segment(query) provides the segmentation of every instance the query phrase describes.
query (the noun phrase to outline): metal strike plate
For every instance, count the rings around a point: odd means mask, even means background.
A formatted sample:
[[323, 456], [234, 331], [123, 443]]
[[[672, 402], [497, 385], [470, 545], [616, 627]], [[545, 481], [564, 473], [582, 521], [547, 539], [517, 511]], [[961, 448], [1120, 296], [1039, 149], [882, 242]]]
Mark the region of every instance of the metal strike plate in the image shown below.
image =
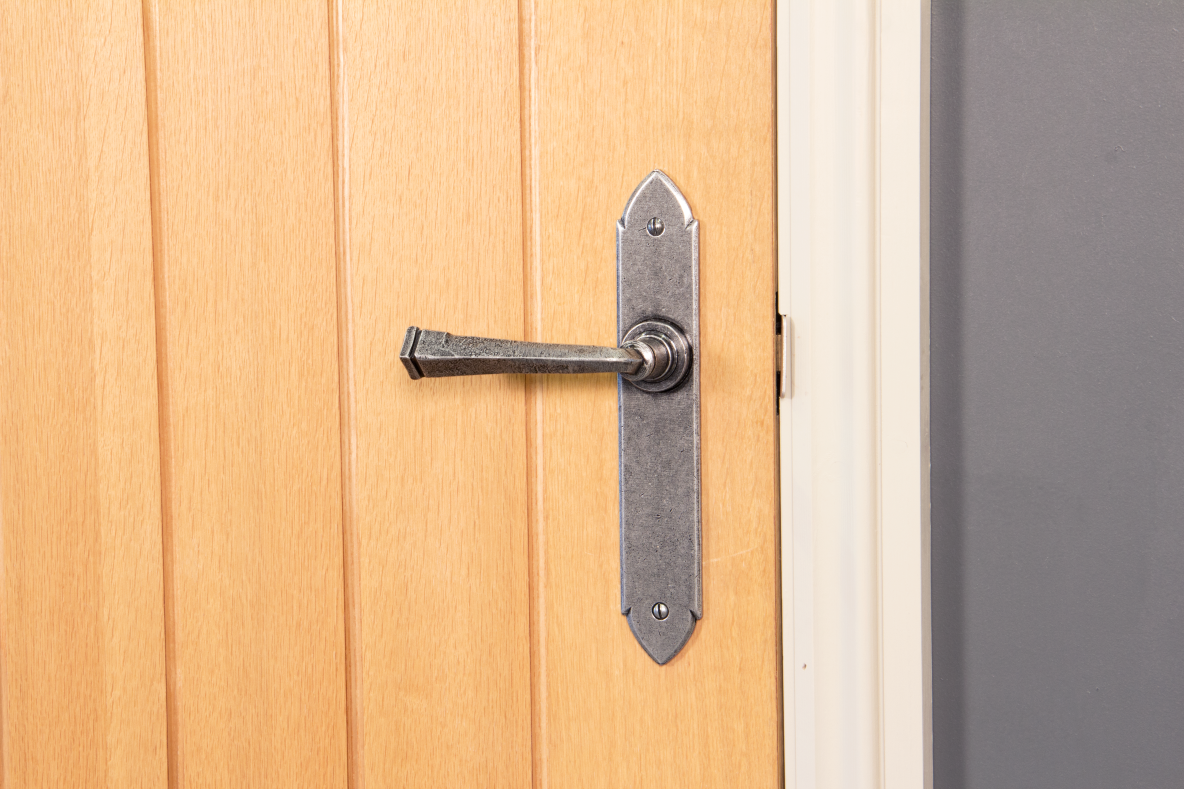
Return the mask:
[[651, 320], [675, 325], [689, 344], [689, 369], [675, 388], [647, 392], [644, 384], [618, 380], [619, 415], [621, 607], [638, 642], [657, 663], [665, 664], [685, 646], [702, 614], [701, 547], [699, 306], [698, 281], [698, 224], [680, 190], [664, 173], [654, 170], [634, 191], [617, 226], [618, 342], [624, 345], [633, 330]]

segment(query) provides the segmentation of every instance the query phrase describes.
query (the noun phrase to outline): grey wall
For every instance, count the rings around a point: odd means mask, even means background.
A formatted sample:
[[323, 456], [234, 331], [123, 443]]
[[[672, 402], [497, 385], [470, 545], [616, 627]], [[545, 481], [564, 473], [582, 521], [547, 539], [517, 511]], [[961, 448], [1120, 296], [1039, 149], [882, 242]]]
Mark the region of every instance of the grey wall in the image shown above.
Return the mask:
[[932, 460], [932, 573], [935, 779], [937, 788], [978, 787], [1184, 787], [1184, 3], [1137, 0], [933, 0], [931, 212]]

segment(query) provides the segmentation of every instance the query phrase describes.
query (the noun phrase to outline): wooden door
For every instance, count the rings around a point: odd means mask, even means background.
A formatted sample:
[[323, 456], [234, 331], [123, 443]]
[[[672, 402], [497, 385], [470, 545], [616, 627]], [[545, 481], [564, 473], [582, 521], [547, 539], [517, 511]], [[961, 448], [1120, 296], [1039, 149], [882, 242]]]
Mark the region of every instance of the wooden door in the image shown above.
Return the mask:
[[[0, 178], [4, 187], [0, 229], [0, 679], [4, 786], [619, 787], [778, 786], [781, 768], [774, 324], [773, 3], [536, 3], [531, 0], [384, 4], [350, 0], [187, 4], [109, 0], [91, 3], [6, 3], [0, 14]], [[396, 356], [408, 324], [467, 334], [606, 345], [615, 343], [615, 223], [633, 187], [656, 166], [680, 184], [701, 224], [702, 515], [704, 617], [682, 654], [660, 667], [639, 648], [619, 611], [616, 384], [611, 376], [501, 376], [410, 382]]]

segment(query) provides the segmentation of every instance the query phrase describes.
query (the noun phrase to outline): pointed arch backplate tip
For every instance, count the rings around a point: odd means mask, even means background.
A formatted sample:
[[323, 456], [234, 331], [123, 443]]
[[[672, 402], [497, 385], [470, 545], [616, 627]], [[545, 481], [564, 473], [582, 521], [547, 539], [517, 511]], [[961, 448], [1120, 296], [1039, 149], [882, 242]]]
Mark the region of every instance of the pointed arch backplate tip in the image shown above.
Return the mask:
[[690, 226], [695, 220], [689, 203], [679, 188], [669, 176], [660, 169], [654, 169], [638, 184], [627, 202], [621, 220], [622, 224], [628, 224], [627, 219], [633, 207], [654, 189], [660, 189], [675, 200], [683, 215], [683, 222], [684, 228]]
[[664, 665], [678, 655], [690, 640], [700, 618], [693, 610], [688, 608], [683, 610], [690, 614], [689, 621], [684, 620], [684, 629], [679, 632], [654, 632], [647, 628], [640, 628], [629, 611], [625, 613], [630, 630], [645, 653], [659, 665]]

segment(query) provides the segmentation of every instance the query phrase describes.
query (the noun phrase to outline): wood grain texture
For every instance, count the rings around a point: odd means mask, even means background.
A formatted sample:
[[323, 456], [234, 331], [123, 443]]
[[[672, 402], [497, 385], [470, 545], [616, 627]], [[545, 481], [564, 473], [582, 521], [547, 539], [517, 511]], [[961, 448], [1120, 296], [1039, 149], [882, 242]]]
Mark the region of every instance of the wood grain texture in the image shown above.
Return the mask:
[[226, 2], [150, 4], [149, 73], [158, 241], [156, 255], [163, 380], [166, 561], [168, 578], [173, 785], [178, 786], [345, 786], [346, 734], [340, 437], [339, 431], [333, 169], [328, 8], [324, 2]]
[[163, 786], [167, 778], [159, 466], [153, 313], [152, 244], [140, 4], [120, 1], [88, 3], [7, 3], [0, 12], [0, 127], [6, 131], [0, 150], [0, 521], [2, 528], [2, 605], [0, 609], [0, 696], [3, 700], [3, 785], [9, 787], [90, 787]]
[[498, 376], [410, 381], [397, 356], [408, 325], [479, 335], [521, 339], [523, 330], [521, 183], [516, 2], [506, 1], [386, 4], [346, 0], [343, 4], [344, 59], [348, 85], [348, 223], [356, 473], [354, 511], [359, 546], [361, 689], [364, 711], [361, 779], [367, 787], [528, 786], [530, 781], [530, 713], [524, 385], [522, 377]]
[[619, 608], [616, 381], [609, 377], [558, 377], [533, 383], [534, 510], [532, 514], [534, 574], [535, 783], [547, 787], [777, 787], [780, 781], [778, 551], [775, 508], [773, 27], [771, 3], [659, 3], [643, 10], [623, 1], [593, 4], [525, 2], [523, 29], [529, 209], [528, 322], [539, 340], [611, 345], [615, 340], [615, 222], [635, 185], [655, 166], [667, 172], [685, 193], [701, 226], [701, 316], [704, 617], [684, 650], [666, 666], [658, 666], [638, 647]]

